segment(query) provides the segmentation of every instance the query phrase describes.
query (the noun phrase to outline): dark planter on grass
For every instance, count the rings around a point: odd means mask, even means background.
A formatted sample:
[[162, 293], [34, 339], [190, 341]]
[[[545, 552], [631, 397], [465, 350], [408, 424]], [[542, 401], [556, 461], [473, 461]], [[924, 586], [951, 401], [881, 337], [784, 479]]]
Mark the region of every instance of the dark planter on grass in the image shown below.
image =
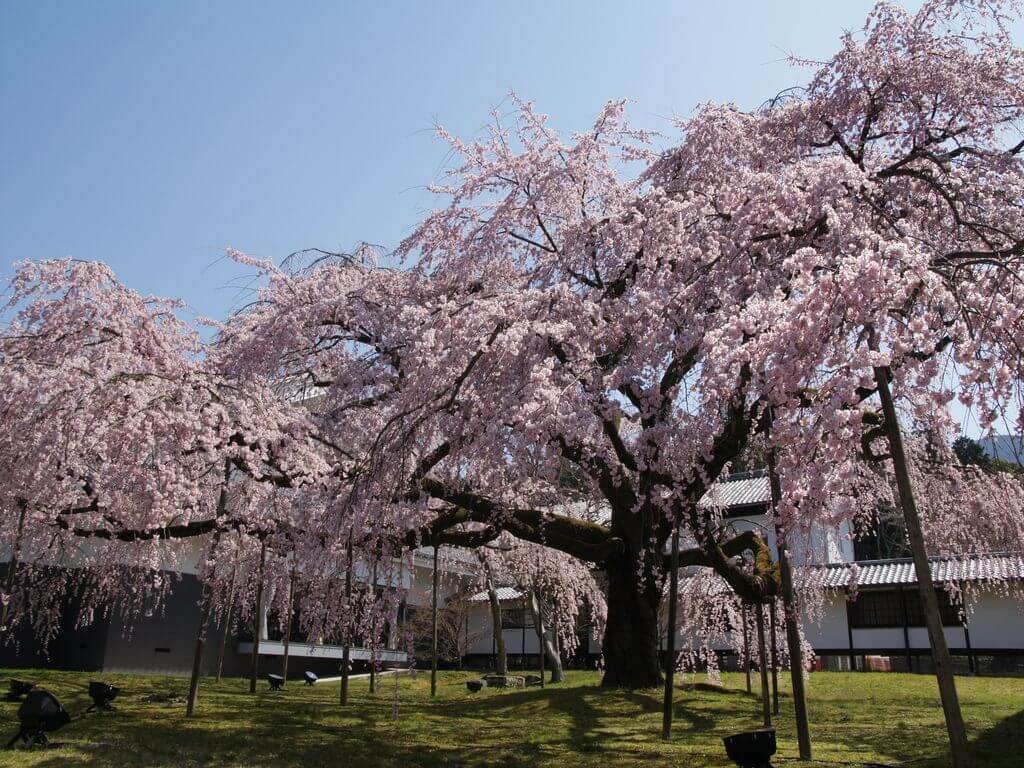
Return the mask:
[[723, 739], [727, 755], [742, 768], [771, 768], [770, 757], [776, 753], [776, 734], [775, 729], [765, 729], [755, 731], [736, 734]]

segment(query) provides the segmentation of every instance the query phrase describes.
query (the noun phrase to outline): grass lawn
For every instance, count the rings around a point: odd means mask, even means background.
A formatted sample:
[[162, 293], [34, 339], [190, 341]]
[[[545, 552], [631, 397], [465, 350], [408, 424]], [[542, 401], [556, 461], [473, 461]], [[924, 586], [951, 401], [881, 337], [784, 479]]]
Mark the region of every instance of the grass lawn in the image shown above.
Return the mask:
[[[745, 693], [741, 674], [725, 674], [723, 690], [684, 684], [676, 693], [676, 727], [670, 744], [660, 741], [661, 692], [601, 690], [598, 673], [570, 672], [567, 684], [540, 689], [468, 693], [464, 684], [471, 673], [442, 673], [437, 701], [429, 700], [429, 674], [400, 678], [399, 719], [392, 719], [395, 679], [382, 680], [382, 691], [371, 697], [366, 681], [353, 681], [349, 708], [339, 708], [337, 682], [306, 688], [292, 681], [284, 693], [270, 693], [264, 680], [256, 697], [248, 695], [245, 680], [203, 681], [197, 718], [185, 719], [183, 705], [142, 703], [144, 694], [187, 691], [186, 679], [0, 669], [0, 687], [9, 676], [32, 680], [57, 694], [75, 719], [52, 738], [56, 745], [46, 750], [0, 752], [0, 766], [372, 766], [696, 766], [727, 766], [720, 737], [760, 726], [759, 698]], [[891, 673], [821, 673], [812, 674], [809, 688], [812, 736], [817, 766], [907, 763], [920, 768], [943, 766], [945, 734], [934, 677]], [[1021, 766], [1024, 749], [1024, 678], [957, 678], [976, 766], [990, 768]], [[123, 687], [116, 712], [77, 716], [89, 703], [85, 685], [96, 677]], [[796, 743], [787, 684], [778, 721], [780, 746], [775, 764], [795, 763]], [[16, 731], [16, 704], [0, 702], [0, 734], [5, 740]]]

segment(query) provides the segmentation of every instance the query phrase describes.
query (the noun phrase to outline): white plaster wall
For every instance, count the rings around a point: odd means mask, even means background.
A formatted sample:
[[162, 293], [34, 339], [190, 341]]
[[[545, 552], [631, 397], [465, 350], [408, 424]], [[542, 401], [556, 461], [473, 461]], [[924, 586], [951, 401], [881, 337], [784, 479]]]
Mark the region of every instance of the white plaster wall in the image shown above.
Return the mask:
[[[408, 579], [407, 585], [406, 603], [415, 607], [430, 607], [432, 600], [432, 567], [418, 564], [413, 567], [412, 577]], [[439, 569], [438, 596], [438, 606], [443, 606], [448, 598], [466, 584], [463, 577]]]
[[846, 648], [849, 644], [845, 596], [841, 594], [833, 594], [824, 596], [820, 622], [814, 622], [805, 614], [802, 618], [802, 627], [806, 637], [812, 648]]
[[902, 628], [870, 628], [866, 629], [853, 629], [853, 645], [855, 649], [903, 648], [905, 644]]
[[[488, 603], [480, 603], [470, 611], [470, 633], [473, 638], [470, 643], [469, 654], [491, 654], [493, 650], [490, 607]], [[531, 626], [527, 626], [525, 630], [521, 628], [505, 628], [502, 633], [507, 653], [512, 654], [526, 653], [533, 654], [538, 652], [539, 644], [535, 629]]]
[[468, 649], [468, 654], [487, 654], [492, 652], [492, 635], [490, 610], [488, 604], [478, 604], [471, 609], [469, 615], [469, 631], [471, 639]]
[[[908, 637], [911, 648], [930, 649], [930, 643], [926, 627], [912, 627], [908, 629]], [[962, 627], [944, 627], [943, 630], [948, 648], [953, 649], [961, 649], [966, 647], [964, 633]], [[972, 631], [972, 646], [974, 645], [973, 630]], [[903, 642], [901, 637], [900, 645], [902, 648]]]
[[978, 594], [974, 609], [968, 619], [971, 646], [975, 648], [1004, 649], [1024, 649], [1024, 597], [1009, 597], [986, 591]]

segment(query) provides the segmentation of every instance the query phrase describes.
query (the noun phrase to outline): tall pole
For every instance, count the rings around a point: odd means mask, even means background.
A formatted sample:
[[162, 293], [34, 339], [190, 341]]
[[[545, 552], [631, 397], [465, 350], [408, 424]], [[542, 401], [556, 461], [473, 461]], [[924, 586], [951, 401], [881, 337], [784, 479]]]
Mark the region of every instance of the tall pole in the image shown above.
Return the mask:
[[743, 663], [745, 674], [746, 692], [752, 693], [751, 678], [751, 668], [749, 644], [749, 637], [747, 617], [747, 608], [746, 603], [741, 603], [742, 617], [743, 645]]
[[201, 600], [201, 610], [199, 626], [197, 633], [187, 705], [186, 716], [191, 717], [193, 716], [198, 696], [204, 641], [212, 602], [210, 589], [208, 583], [204, 582], [202, 587]]
[[932, 658], [948, 732], [953, 768], [966, 768], [968, 763], [966, 734], [951, 665], [950, 655], [944, 634], [919, 514], [916, 505], [900, 428], [889, 386], [891, 372], [888, 367], [875, 367], [874, 374], [881, 402], [886, 430], [908, 537], [911, 549], [931, 647]]
[[433, 554], [432, 593], [432, 623], [431, 696], [433, 699], [436, 695], [437, 676], [438, 656], [438, 619], [437, 615], [438, 601], [438, 557], [439, 547], [435, 542]]
[[675, 639], [677, 619], [678, 578], [679, 556], [679, 528], [678, 523], [674, 527], [672, 537], [670, 567], [670, 586], [668, 612], [668, 622], [666, 644], [666, 667], [663, 709], [662, 736], [663, 740], [669, 740], [671, 736], [673, 713], [673, 704], [675, 657]]
[[772, 710], [773, 714], [778, 715], [780, 710], [779, 705], [778, 680], [777, 668], [778, 666], [777, 649], [776, 626], [776, 603], [774, 597], [769, 605], [770, 629], [770, 642], [771, 646], [770, 650], [771, 668], [772, 698], [773, 703]]
[[[369, 687], [369, 691], [372, 695], [376, 693], [376, 676], [377, 654], [377, 646], [379, 638], [371, 638], [370, 650], [371, 656]], [[371, 587], [376, 599], [377, 593], [377, 576], [378, 562], [375, 557], [372, 568]]]
[[346, 592], [346, 598], [349, 615], [344, 637], [345, 643], [343, 649], [341, 676], [340, 705], [345, 706], [348, 702], [348, 694], [350, 667], [351, 645], [352, 603], [351, 599], [352, 593], [353, 552], [352, 539], [352, 531], [350, 528], [347, 549]]
[[228, 604], [222, 625], [222, 631], [219, 642], [219, 646], [216, 679], [218, 682], [222, 679], [222, 675], [224, 655], [227, 636], [230, 631], [235, 597], [235, 583], [237, 562], [232, 571], [232, 575], [229, 587], [229, 591]]
[[256, 611], [254, 621], [253, 642], [251, 658], [250, 683], [249, 690], [250, 694], [255, 694], [258, 674], [260, 639], [262, 623], [264, 588], [264, 575], [266, 556], [266, 545], [265, 540], [261, 538], [261, 551], [258, 575]]
[[753, 604], [753, 609], [755, 613], [759, 655], [759, 666], [761, 690], [761, 697], [764, 728], [770, 728], [772, 723], [771, 714], [771, 707], [768, 676], [768, 657], [765, 636], [765, 624], [762, 604]]
[[787, 645], [790, 662], [790, 671], [800, 760], [810, 761], [812, 754], [806, 698], [805, 682], [798, 610], [793, 583], [792, 569], [788, 554], [785, 535], [778, 516], [778, 507], [781, 500], [781, 483], [777, 468], [775, 448], [770, 445], [770, 430], [773, 417], [773, 409], [768, 409], [766, 416], [765, 435], [769, 440], [768, 463], [770, 490], [780, 573]]
[[[507, 674], [507, 662], [506, 649], [503, 636], [503, 621], [501, 608], [490, 563], [484, 553], [478, 549], [477, 554], [485, 575], [485, 587], [487, 591], [492, 621], [492, 647], [495, 658], [496, 675], [504, 676]], [[525, 644], [521, 650], [525, 656]]]
[[294, 550], [293, 553], [292, 567], [290, 572], [288, 598], [284, 631], [283, 636], [283, 651], [281, 676], [286, 682], [288, 674], [288, 666], [294, 602], [295, 598], [296, 560]]
[[539, 647], [540, 688], [545, 688], [545, 659], [544, 638], [543, 607], [540, 598], [534, 588], [531, 592], [537, 607], [537, 621], [536, 632], [538, 637]]

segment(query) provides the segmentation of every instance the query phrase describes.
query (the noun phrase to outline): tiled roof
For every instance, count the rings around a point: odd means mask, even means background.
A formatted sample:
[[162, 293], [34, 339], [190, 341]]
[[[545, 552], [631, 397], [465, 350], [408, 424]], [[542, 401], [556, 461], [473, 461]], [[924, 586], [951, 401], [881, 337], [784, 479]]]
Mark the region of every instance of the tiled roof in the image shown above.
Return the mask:
[[[512, 601], [518, 601], [523, 597], [522, 593], [514, 588], [504, 586], [496, 588], [499, 602]], [[489, 600], [488, 592], [486, 590], [478, 593], [469, 598], [469, 602], [485, 602]]]
[[[856, 563], [841, 563], [807, 567], [813, 585], [821, 588], [836, 589], [851, 587], [854, 583], [859, 587], [910, 584], [918, 583], [912, 560], [908, 559], [868, 561]], [[1010, 580], [1024, 580], [1024, 555], [1008, 553], [929, 557], [935, 583], [950, 582]]]
[[762, 471], [732, 474], [724, 480], [712, 486], [700, 501], [700, 505], [727, 508], [768, 504], [771, 500], [769, 480], [767, 474]]

